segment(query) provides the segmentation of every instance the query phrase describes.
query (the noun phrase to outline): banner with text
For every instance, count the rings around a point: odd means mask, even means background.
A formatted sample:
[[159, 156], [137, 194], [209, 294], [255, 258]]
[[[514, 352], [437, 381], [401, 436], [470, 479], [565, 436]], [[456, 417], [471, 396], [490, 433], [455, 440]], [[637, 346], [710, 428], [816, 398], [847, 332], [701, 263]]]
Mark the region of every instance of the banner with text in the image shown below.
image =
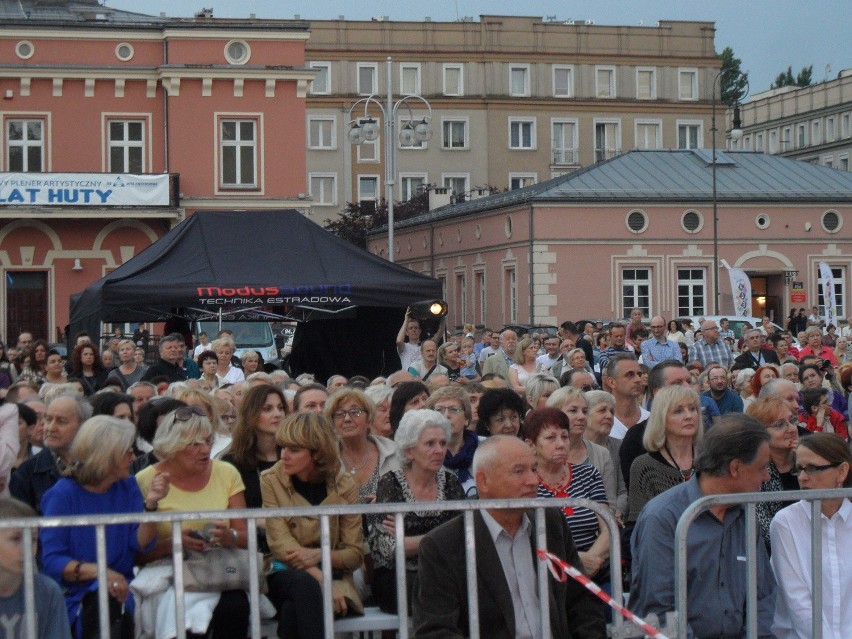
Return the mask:
[[824, 307], [824, 319], [826, 328], [830, 324], [835, 324], [835, 311], [836, 307], [834, 277], [830, 267], [826, 262], [819, 262], [820, 277], [822, 288], [822, 299]]
[[0, 206], [81, 206], [98, 207], [121, 206], [168, 206], [170, 202], [169, 175], [54, 173], [0, 173]]
[[730, 279], [733, 301], [735, 315], [739, 317], [748, 317], [752, 316], [752, 299], [750, 279], [743, 270], [729, 267], [728, 271]]

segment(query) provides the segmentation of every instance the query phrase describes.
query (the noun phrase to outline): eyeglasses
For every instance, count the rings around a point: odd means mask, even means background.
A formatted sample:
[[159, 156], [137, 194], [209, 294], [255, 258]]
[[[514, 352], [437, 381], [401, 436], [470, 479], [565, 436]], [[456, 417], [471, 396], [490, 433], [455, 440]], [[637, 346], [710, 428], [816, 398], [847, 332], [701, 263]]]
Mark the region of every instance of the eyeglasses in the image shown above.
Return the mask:
[[502, 424], [510, 421], [513, 422], [520, 422], [520, 416], [516, 411], [511, 411], [505, 413], [497, 414], [491, 417], [491, 421], [498, 424]]
[[347, 414], [353, 420], [361, 416], [365, 412], [360, 408], [352, 408], [348, 410], [342, 410], [334, 411], [332, 414], [333, 419], [337, 421], [341, 421], [345, 419]]
[[199, 406], [194, 405], [192, 406], [182, 406], [174, 410], [175, 421], [180, 421], [182, 422], [189, 421], [193, 415], [203, 417], [207, 416], [203, 408]]
[[583, 392], [588, 392], [593, 390], [597, 390], [599, 388], [597, 384], [586, 384], [582, 386], [581, 386], [580, 390]]
[[436, 406], [432, 409], [445, 415], [449, 414], [453, 415], [457, 415], [464, 412], [464, 408], [457, 406]]
[[820, 472], [839, 466], [840, 462], [834, 463], [820, 465], [793, 466], [791, 472], [794, 476], [797, 476], [804, 472], [810, 475]]
[[771, 424], [769, 424], [769, 428], [781, 430], [790, 427], [798, 427], [799, 424], [798, 417], [792, 416], [786, 420], [780, 420]]

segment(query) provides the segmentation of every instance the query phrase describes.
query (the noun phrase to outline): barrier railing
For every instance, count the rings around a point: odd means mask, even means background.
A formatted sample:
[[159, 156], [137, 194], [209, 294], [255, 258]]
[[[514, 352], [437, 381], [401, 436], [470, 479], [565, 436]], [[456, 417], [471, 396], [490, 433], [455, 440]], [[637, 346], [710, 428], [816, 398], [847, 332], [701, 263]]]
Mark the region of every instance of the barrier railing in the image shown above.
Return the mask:
[[[852, 488], [824, 490], [806, 490], [707, 496], [692, 503], [679, 518], [675, 533], [675, 579], [674, 590], [676, 594], [675, 608], [677, 612], [677, 637], [687, 637], [688, 620], [687, 537], [691, 524], [704, 512], [715, 506], [728, 505], [745, 505], [746, 523], [746, 539], [756, 541], [747, 545], [746, 551], [747, 573], [746, 626], [748, 639], [758, 639], [757, 618], [757, 543], [763, 543], [757, 531], [756, 510], [757, 503], [783, 501], [795, 502], [803, 500], [811, 502], [811, 562], [813, 611], [822, 610], [822, 532], [821, 505], [823, 500], [847, 498], [852, 500]], [[820, 614], [812, 614], [812, 639], [822, 639], [822, 622]]]
[[[186, 639], [182, 553], [181, 523], [187, 521], [226, 519], [246, 519], [248, 528], [251, 623], [251, 639], [261, 639], [259, 578], [260, 570], [257, 560], [257, 520], [278, 517], [295, 517], [309, 515], [320, 519], [324, 609], [324, 627], [326, 639], [334, 638], [330, 534], [330, 517], [355, 514], [364, 516], [393, 514], [395, 519], [395, 555], [400, 639], [409, 639], [403, 519], [405, 513], [414, 510], [445, 511], [462, 511], [464, 520], [469, 618], [469, 635], [471, 639], [479, 639], [476, 559], [473, 514], [475, 510], [509, 508], [534, 510], [537, 535], [535, 542], [537, 549], [546, 549], [545, 512], [546, 508], [585, 507], [599, 515], [610, 532], [610, 576], [613, 600], [622, 601], [620, 538], [618, 525], [607, 506], [584, 499], [517, 499], [513, 500], [481, 500], [437, 502], [363, 504], [335, 506], [269, 508], [213, 511], [64, 516], [60, 517], [14, 518], [0, 520], [0, 529], [24, 528], [25, 567], [24, 572], [25, 638], [36, 639], [33, 544], [31, 531], [49, 527], [94, 526], [96, 531], [98, 583], [107, 584], [106, 538], [105, 527], [114, 524], [171, 522], [172, 530], [176, 626], [178, 639]], [[542, 565], [537, 568], [542, 628], [547, 632], [550, 627], [548, 588], [549, 571]], [[108, 588], [98, 588], [101, 636], [108, 636]], [[626, 629], [624, 620], [616, 614], [609, 631], [612, 637], [642, 636], [633, 629]]]

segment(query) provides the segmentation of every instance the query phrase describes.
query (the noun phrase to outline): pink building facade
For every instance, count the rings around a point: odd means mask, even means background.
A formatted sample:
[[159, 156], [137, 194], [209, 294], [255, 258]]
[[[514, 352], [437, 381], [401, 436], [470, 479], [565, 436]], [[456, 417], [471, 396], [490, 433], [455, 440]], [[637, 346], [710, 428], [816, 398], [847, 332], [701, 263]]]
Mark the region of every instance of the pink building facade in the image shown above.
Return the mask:
[[[91, 11], [56, 18], [8, 21], [0, 33], [0, 123], [2, 130], [0, 164], [0, 334], [12, 341], [23, 329], [54, 341], [68, 321], [69, 297], [140, 252], [187, 215], [214, 209], [305, 208], [305, 95], [315, 73], [304, 65], [304, 44], [308, 37], [307, 23], [296, 21], [250, 21], [154, 18], [114, 11], [94, 5]], [[250, 251], [250, 247], [234, 247], [235, 251]]]
[[[412, 269], [441, 278], [449, 308], [449, 324], [458, 326], [467, 322], [498, 328], [505, 324], [557, 324], [565, 320], [625, 318], [634, 305], [666, 318], [715, 314], [715, 277], [719, 277], [719, 313], [734, 315], [731, 290], [724, 264], [745, 270], [752, 284], [752, 314], [767, 314], [782, 324], [790, 309], [824, 304], [818, 265], [825, 260], [834, 271], [836, 316], [843, 322], [850, 314], [849, 290], [852, 267], [852, 176], [845, 172], [755, 153], [719, 153], [717, 188], [719, 269], [715, 268], [710, 153], [699, 151], [634, 151], [610, 161], [528, 188], [438, 209], [424, 216], [398, 223], [395, 235], [395, 261]], [[387, 255], [386, 231], [371, 236], [368, 249], [377, 254]]]

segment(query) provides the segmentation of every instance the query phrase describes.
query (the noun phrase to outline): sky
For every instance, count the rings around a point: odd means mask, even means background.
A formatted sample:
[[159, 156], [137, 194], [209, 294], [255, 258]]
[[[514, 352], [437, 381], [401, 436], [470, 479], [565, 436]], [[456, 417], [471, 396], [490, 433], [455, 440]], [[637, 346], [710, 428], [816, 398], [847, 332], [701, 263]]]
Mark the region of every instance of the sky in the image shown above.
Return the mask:
[[813, 81], [818, 82], [836, 77], [840, 70], [852, 67], [852, 38], [849, 31], [852, 2], [845, 0], [599, 0], [581, 2], [566, 0], [525, 0], [520, 11], [517, 0], [432, 0], [427, 3], [398, 0], [392, 2], [385, 0], [189, 0], [102, 0], [108, 7], [156, 15], [162, 12], [171, 17], [189, 17], [202, 8], [211, 8], [217, 18], [248, 18], [251, 12], [259, 18], [270, 18], [335, 19], [342, 15], [349, 19], [365, 20], [377, 16], [387, 16], [392, 20], [421, 20], [427, 16], [436, 21], [453, 21], [466, 16], [499, 15], [555, 16], [557, 20], [594, 20], [596, 24], [654, 26], [658, 20], [681, 20], [714, 21], [717, 27], [715, 43], [718, 52], [729, 46], [742, 61], [742, 70], [749, 72], [751, 94], [766, 90], [778, 74], [792, 65], [794, 77], [802, 67], [813, 65]]

